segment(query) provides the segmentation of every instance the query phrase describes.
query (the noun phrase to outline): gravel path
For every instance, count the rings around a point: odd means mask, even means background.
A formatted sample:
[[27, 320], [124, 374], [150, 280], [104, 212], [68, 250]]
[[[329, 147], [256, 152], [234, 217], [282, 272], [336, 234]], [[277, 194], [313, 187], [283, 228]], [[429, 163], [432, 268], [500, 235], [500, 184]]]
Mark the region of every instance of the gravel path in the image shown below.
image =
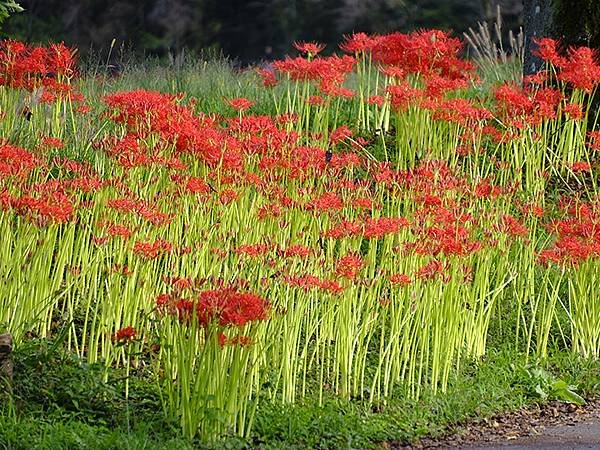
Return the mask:
[[390, 448], [403, 449], [428, 449], [459, 448], [467, 450], [567, 450], [600, 449], [600, 398], [589, 401], [583, 406], [554, 402], [535, 408], [495, 416], [489, 419], [462, 424], [451, 429], [447, 435], [437, 439], [426, 438], [411, 446], [398, 446], [390, 445]]
[[549, 427], [541, 430], [539, 435], [530, 436], [519, 438], [513, 442], [463, 447], [469, 450], [539, 450], [563, 450], [570, 449], [574, 450], [595, 449], [600, 449], [600, 419], [588, 422], [582, 422], [574, 424]]

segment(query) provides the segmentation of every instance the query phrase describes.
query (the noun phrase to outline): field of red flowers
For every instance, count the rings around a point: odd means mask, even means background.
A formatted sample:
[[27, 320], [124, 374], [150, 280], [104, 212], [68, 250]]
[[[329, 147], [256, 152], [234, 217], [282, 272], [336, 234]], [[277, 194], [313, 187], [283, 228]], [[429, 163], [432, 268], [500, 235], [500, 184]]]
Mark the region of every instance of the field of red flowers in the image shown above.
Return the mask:
[[295, 43], [299, 55], [256, 70], [255, 81], [270, 99], [269, 114], [254, 114], [254, 98], [223, 98], [219, 110], [202, 109], [202, 99], [185, 91], [170, 93], [141, 89], [115, 92], [104, 74], [93, 77], [77, 72], [76, 51], [63, 45], [35, 46], [3, 40], [0, 51], [0, 330], [11, 331], [17, 343], [67, 330], [69, 350], [89, 362], [136, 371], [148, 367], [155, 375], [166, 415], [178, 421], [185, 435], [211, 441], [227, 434], [249, 435], [259, 401], [295, 403], [310, 393], [322, 400], [324, 393], [380, 404], [398, 389], [417, 400], [424, 387], [444, 393], [450, 377], [466, 361], [478, 360], [486, 354], [490, 327], [511, 336], [512, 345], [532, 358], [544, 358], [555, 348], [567, 348], [587, 359], [600, 357], [600, 193], [598, 186], [600, 135], [592, 102], [600, 79], [600, 67], [589, 47], [558, 50], [556, 42], [543, 38], [538, 44], [547, 69], [524, 80], [523, 86], [507, 82], [488, 88], [471, 61], [461, 58], [462, 42], [439, 30], [377, 36], [358, 33], [346, 38], [339, 55], [320, 56], [323, 47], [315, 43]]

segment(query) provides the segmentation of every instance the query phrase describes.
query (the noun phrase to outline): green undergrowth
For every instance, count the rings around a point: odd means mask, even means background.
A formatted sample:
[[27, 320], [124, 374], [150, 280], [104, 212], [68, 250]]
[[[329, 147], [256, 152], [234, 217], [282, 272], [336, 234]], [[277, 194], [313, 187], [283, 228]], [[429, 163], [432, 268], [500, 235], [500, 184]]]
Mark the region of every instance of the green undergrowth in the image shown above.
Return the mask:
[[[411, 400], [400, 387], [387, 403], [369, 406], [360, 400], [345, 401], [331, 395], [319, 406], [316, 398], [309, 396], [300, 403], [289, 405], [268, 401], [260, 402], [252, 435], [246, 440], [233, 437], [219, 441], [213, 448], [218, 449], [263, 448], [267, 449], [344, 448], [378, 448], [389, 442], [408, 443], [427, 435], [440, 435], [450, 425], [554, 399], [571, 401], [597, 393], [600, 387], [600, 362], [585, 360], [567, 352], [555, 352], [548, 360], [535, 364], [509, 348], [491, 351], [481, 362], [465, 364], [453, 378], [446, 393], [434, 395], [426, 390], [419, 401]], [[74, 448], [119, 449], [208, 448], [198, 442], [190, 442], [181, 436], [178, 424], [166, 422], [161, 407], [159, 395], [152, 382], [150, 372], [141, 367], [131, 373], [128, 400], [123, 397], [124, 374], [116, 369], [107, 371], [103, 366], [84, 363], [67, 352], [63, 342], [33, 339], [23, 344], [14, 351], [15, 373], [11, 396], [4, 394], [0, 419], [0, 448], [15, 449], [70, 449]]]

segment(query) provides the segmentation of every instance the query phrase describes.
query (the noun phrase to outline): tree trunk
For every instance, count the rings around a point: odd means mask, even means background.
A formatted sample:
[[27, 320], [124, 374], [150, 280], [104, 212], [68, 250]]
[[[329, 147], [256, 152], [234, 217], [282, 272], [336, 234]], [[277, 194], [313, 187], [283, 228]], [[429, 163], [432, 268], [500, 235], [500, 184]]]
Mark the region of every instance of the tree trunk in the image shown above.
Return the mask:
[[523, 27], [525, 42], [525, 49], [523, 69], [523, 75], [530, 75], [536, 73], [543, 68], [543, 61], [534, 54], [538, 47], [533, 40], [545, 37], [553, 37], [552, 33], [554, 18], [554, 13], [552, 0], [523, 0]]

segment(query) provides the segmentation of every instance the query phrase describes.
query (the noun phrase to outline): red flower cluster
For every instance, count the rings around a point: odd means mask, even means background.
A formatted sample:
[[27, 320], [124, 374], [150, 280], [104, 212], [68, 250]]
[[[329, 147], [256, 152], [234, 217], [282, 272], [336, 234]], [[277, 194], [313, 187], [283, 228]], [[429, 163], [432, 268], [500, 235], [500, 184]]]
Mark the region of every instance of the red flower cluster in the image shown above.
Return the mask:
[[50, 45], [46, 47], [40, 46], [30, 46], [14, 40], [5, 40], [0, 43], [0, 85], [25, 89], [30, 91], [42, 85], [51, 87], [55, 87], [58, 80], [72, 78], [75, 73], [76, 51], [66, 46], [62, 43]]
[[338, 260], [335, 270], [335, 272], [338, 276], [352, 280], [355, 279], [358, 274], [362, 269], [364, 265], [363, 259], [358, 255], [354, 254], [350, 254], [343, 257]]
[[374, 44], [370, 44], [373, 60], [389, 66], [397, 67], [407, 74], [420, 74], [424, 76], [437, 75], [450, 79], [466, 79], [472, 77], [473, 71], [473, 66], [470, 62], [460, 58], [460, 54], [463, 45], [459, 39], [450, 37], [448, 33], [440, 30], [424, 30], [405, 34], [397, 32], [386, 35], [374, 37]]
[[165, 254], [172, 252], [174, 248], [173, 244], [161, 238], [157, 238], [154, 242], [144, 242], [140, 241], [136, 242], [133, 248], [133, 252], [147, 259], [153, 259]]
[[195, 301], [180, 299], [164, 294], [157, 297], [157, 306], [159, 310], [178, 317], [181, 321], [187, 321], [193, 318], [197, 319], [201, 325], [206, 327], [212, 324], [217, 324], [223, 327], [233, 326], [242, 327], [251, 322], [267, 319], [270, 309], [270, 305], [268, 301], [252, 293], [242, 292], [232, 288], [222, 288], [217, 290], [209, 290], [201, 292]]
[[282, 281], [292, 286], [298, 287], [306, 291], [313, 289], [320, 289], [335, 295], [341, 293], [345, 290], [337, 281], [329, 279], [322, 279], [313, 275], [307, 274], [295, 276], [284, 276]]
[[568, 216], [562, 219], [551, 222], [549, 227], [556, 235], [554, 246], [539, 253], [539, 261], [543, 264], [553, 263], [563, 265], [575, 266], [590, 258], [600, 258], [600, 202], [596, 202], [576, 204], [568, 210]]
[[227, 101], [228, 104], [233, 108], [240, 112], [242, 112], [250, 108], [254, 103], [249, 100], [245, 98], [235, 98]]
[[154, 225], [165, 225], [172, 221], [173, 217], [171, 214], [163, 213], [152, 207], [145, 201], [137, 199], [124, 197], [125, 198], [113, 199], [108, 201], [107, 206], [122, 213], [134, 213], [147, 220]]
[[293, 45], [301, 54], [306, 55], [310, 57], [314, 57], [324, 49], [326, 45], [312, 42], [294, 42]]
[[118, 330], [113, 337], [113, 342], [122, 344], [133, 341], [137, 336], [137, 331], [133, 326], [128, 326]]
[[558, 44], [555, 40], [548, 38], [544, 38], [535, 41], [538, 46], [538, 55], [557, 70], [557, 78], [561, 81], [570, 84], [573, 88], [582, 90], [589, 93], [600, 83], [600, 64], [598, 64], [598, 56], [595, 50], [584, 46], [568, 48], [567, 57], [560, 55], [558, 48]]
[[0, 142], [0, 177], [15, 177], [23, 179], [27, 177], [36, 167], [40, 166], [41, 162], [37, 156], [22, 148], [5, 142]]

